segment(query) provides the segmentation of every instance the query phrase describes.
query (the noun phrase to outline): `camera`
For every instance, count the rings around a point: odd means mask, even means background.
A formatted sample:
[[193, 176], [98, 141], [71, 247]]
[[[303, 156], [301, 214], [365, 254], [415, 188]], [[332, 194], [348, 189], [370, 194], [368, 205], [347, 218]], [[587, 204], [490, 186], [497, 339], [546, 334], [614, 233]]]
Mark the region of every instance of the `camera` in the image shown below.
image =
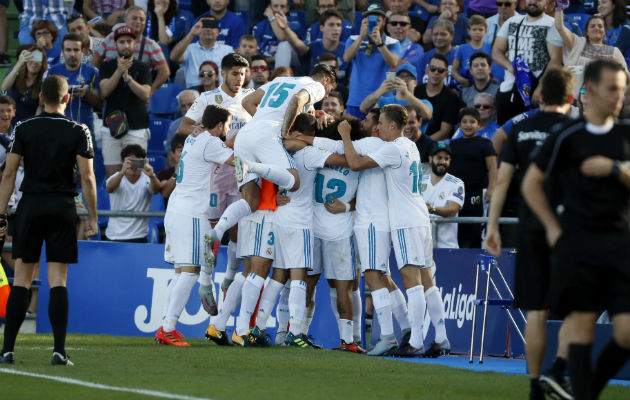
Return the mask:
[[143, 169], [145, 165], [146, 161], [146, 159], [144, 158], [137, 159], [135, 158], [131, 158], [130, 160], [131, 164], [131, 168], [136, 169]]
[[68, 92], [70, 95], [74, 95], [74, 90], [77, 89], [81, 88], [81, 85], [69, 85], [68, 88]]

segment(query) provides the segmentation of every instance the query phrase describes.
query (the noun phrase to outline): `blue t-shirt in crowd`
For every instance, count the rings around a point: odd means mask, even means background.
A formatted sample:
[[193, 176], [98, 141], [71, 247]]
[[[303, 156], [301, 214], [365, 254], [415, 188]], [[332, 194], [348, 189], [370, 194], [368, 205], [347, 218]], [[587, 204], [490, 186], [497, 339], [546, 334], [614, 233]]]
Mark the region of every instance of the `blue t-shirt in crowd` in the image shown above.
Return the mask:
[[[217, 42], [222, 42], [236, 49], [239, 45], [239, 40], [241, 36], [249, 33], [246, 25], [244, 24], [243, 19], [231, 11], [227, 10], [225, 15], [219, 21], [219, 35], [217, 38]], [[195, 23], [202, 17], [211, 15], [211, 12], [207, 12], [198, 17]], [[195, 43], [198, 39], [196, 37], [194, 41]]]
[[[314, 23], [310, 26], [306, 32], [305, 43], [312, 42], [318, 39], [322, 39], [322, 33], [320, 29], [320, 25], [319, 21]], [[352, 33], [353, 27], [352, 23], [344, 18], [342, 24], [342, 29], [340, 37], [340, 42], [345, 43]]]
[[48, 50], [45, 50], [47, 58], [47, 64], [49, 68], [54, 65], [56, 65], [59, 63], [61, 54], [61, 50], [58, 48], [54, 47]]
[[402, 59], [408, 63], [415, 66], [423, 55], [424, 53], [424, 49], [418, 43], [412, 42], [409, 38], [405, 38], [402, 42], [400, 42], [403, 49], [403, 54]]
[[[468, 18], [463, 14], [458, 14], [457, 19], [454, 25], [455, 28], [452, 43], [453, 46], [457, 45], [464, 44], [469, 37], [467, 32]], [[427, 29], [432, 29], [433, 25], [437, 19], [440, 17], [436, 15], [437, 16], [432, 17], [428, 25]]]
[[302, 56], [305, 63], [309, 65], [309, 70], [304, 72], [306, 76], [318, 62], [320, 56], [325, 53], [332, 53], [337, 56], [340, 73], [337, 80], [341, 81], [345, 79], [348, 66], [348, 63], [343, 62], [343, 56], [345, 49], [345, 42], [340, 42], [336, 50], [330, 51], [325, 48], [321, 39], [317, 39], [310, 43], [306, 43], [310, 50]]
[[[424, 83], [428, 83], [428, 77], [425, 72], [425, 68], [426, 68], [432, 56], [436, 53], [436, 49], [432, 49], [425, 53], [420, 59], [416, 67], [418, 75], [418, 84]], [[449, 63], [448, 68], [449, 72], [447, 77], [445, 80], [445, 86], [449, 86], [452, 80], [451, 71], [452, 64], [454, 59], [456, 50], [455, 48], [451, 48], [447, 54], [445, 55]]]
[[[279, 41], [276, 37], [274, 32], [268, 19], [264, 19], [256, 24], [253, 28], [252, 34], [254, 35], [258, 42], [258, 49], [260, 54], [266, 57], [274, 57], [276, 52]], [[304, 27], [290, 15], [286, 15], [288, 20], [290, 29], [299, 37], [304, 37], [305, 33]]]
[[621, 52], [625, 59], [627, 65], [630, 65], [630, 26], [626, 24], [621, 24], [615, 28], [606, 31], [606, 44], [617, 47]]
[[[66, 77], [70, 93], [73, 87], [79, 87], [84, 86], [89, 88], [89, 90], [96, 90], [100, 88], [99, 83], [99, 72], [96, 68], [89, 64], [81, 63], [80, 67], [74, 71], [68, 71], [65, 64], [58, 64], [49, 68], [48, 75], [58, 75]], [[72, 97], [65, 111], [65, 115], [72, 119], [87, 125], [91, 132], [94, 132], [93, 119], [93, 107], [89, 104], [85, 98], [76, 97]]]
[[514, 126], [515, 125], [523, 120], [528, 118], [537, 113], [540, 109], [536, 108], [535, 109], [529, 110], [515, 116], [510, 119], [501, 126], [501, 127], [508, 136], [511, 130]]
[[[403, 106], [405, 106], [409, 103], [405, 100], [398, 100], [395, 95], [391, 94], [385, 95], [380, 97], [377, 103], [379, 108], [389, 104], [397, 104]], [[429, 121], [424, 119], [420, 127], [420, 131], [424, 134], [426, 131]], [[429, 107], [432, 113], [433, 111], [433, 106], [431, 102], [425, 99], [419, 99], [422, 103]]]

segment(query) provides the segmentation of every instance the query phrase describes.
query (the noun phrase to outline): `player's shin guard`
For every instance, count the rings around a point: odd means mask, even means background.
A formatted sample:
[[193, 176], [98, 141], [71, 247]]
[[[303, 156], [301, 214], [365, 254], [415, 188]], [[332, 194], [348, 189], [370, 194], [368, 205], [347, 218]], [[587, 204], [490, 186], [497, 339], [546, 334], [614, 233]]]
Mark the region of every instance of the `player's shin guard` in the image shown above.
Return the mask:
[[431, 321], [435, 329], [435, 343], [441, 343], [445, 340], [447, 340], [447, 336], [445, 326], [445, 318], [443, 302], [439, 291], [436, 286], [433, 286], [425, 292], [426, 306], [431, 319]]
[[227, 264], [226, 268], [225, 279], [234, 280], [236, 273], [240, 267], [240, 263], [236, 255], [237, 244], [230, 240], [227, 247]]
[[250, 273], [245, 281], [243, 285], [241, 306], [239, 315], [237, 319], [236, 328], [237, 335], [242, 336], [246, 334], [249, 330], [249, 322], [253, 313], [254, 313], [261, 289], [264, 283], [264, 278], [261, 277], [253, 273]]
[[423, 348], [423, 322], [426, 304], [424, 296], [424, 290], [422, 285], [416, 286], [406, 290], [408, 299], [408, 314], [411, 330], [411, 335], [409, 343], [414, 348]]
[[198, 279], [198, 274], [185, 272], [182, 272], [173, 289], [173, 290], [167, 311], [167, 315], [163, 324], [163, 329], [166, 333], [175, 330], [177, 322], [190, 296], [191, 291]]
[[403, 331], [411, 328], [409, 322], [407, 305], [403, 294], [399, 288], [389, 293], [390, 296], [392, 313], [398, 324]]
[[215, 320], [215, 327], [220, 331], [225, 331], [228, 319], [235, 312], [236, 308], [240, 305], [242, 296], [242, 288], [246, 278], [240, 273], [236, 275], [234, 281], [228, 289], [223, 303], [218, 315]]
[[268, 318], [271, 314], [279, 295], [280, 291], [284, 288], [284, 284], [281, 283], [270, 278], [268, 285], [267, 283], [264, 288], [261, 298], [258, 312], [256, 320], [256, 325], [262, 330], [266, 329], [267, 322]]
[[361, 342], [362, 338], [362, 310], [363, 312], [362, 303], [362, 299], [361, 294], [359, 289], [358, 289], [352, 293], [353, 303], [353, 336], [354, 342]]
[[377, 316], [381, 332], [381, 337], [385, 336], [394, 335], [390, 296], [387, 287], [372, 291], [372, 298], [374, 305], [374, 309]]
[[291, 285], [289, 295], [290, 332], [294, 335], [297, 336], [302, 333], [303, 327], [302, 328], [306, 307], [306, 282], [299, 280], [301, 281], [291, 281]]
[[245, 162], [249, 168], [249, 171], [254, 173], [261, 177], [278, 185], [279, 188], [284, 189], [291, 190], [295, 183], [295, 177], [286, 169], [282, 167], [270, 164], [264, 164], [248, 161]]
[[233, 203], [228, 206], [221, 216], [218, 223], [216, 224], [214, 229], [217, 234], [219, 240], [221, 239], [227, 230], [228, 230], [238, 223], [240, 219], [252, 213], [249, 205], [245, 199], [241, 199]]

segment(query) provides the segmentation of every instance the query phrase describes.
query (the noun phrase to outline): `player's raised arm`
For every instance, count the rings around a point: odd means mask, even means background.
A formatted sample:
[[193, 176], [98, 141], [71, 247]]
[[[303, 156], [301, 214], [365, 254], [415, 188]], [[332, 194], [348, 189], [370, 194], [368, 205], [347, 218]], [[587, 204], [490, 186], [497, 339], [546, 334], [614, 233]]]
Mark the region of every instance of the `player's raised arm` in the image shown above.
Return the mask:
[[342, 138], [344, 145], [345, 158], [346, 158], [348, 165], [353, 171], [358, 171], [366, 169], [378, 167], [379, 165], [371, 158], [367, 156], [360, 156], [354, 147], [351, 138], [351, 125], [346, 121], [342, 121], [337, 128]]
[[265, 93], [262, 89], [257, 89], [245, 97], [242, 102], [243, 107], [250, 115], [254, 115]]
[[303, 89], [296, 94], [292, 97], [285, 113], [281, 130], [281, 136], [284, 138], [290, 138], [289, 132], [294, 123], [297, 116], [302, 109], [309, 103], [310, 97], [309, 92]]

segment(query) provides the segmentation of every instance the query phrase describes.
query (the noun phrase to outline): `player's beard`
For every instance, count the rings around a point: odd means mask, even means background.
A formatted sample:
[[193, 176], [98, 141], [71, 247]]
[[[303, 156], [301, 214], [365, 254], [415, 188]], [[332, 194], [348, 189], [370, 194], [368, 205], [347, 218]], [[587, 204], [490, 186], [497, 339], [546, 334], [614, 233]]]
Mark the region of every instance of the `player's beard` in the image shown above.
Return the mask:
[[448, 168], [444, 165], [431, 163], [431, 167], [433, 174], [440, 177], [444, 176], [446, 173]]

